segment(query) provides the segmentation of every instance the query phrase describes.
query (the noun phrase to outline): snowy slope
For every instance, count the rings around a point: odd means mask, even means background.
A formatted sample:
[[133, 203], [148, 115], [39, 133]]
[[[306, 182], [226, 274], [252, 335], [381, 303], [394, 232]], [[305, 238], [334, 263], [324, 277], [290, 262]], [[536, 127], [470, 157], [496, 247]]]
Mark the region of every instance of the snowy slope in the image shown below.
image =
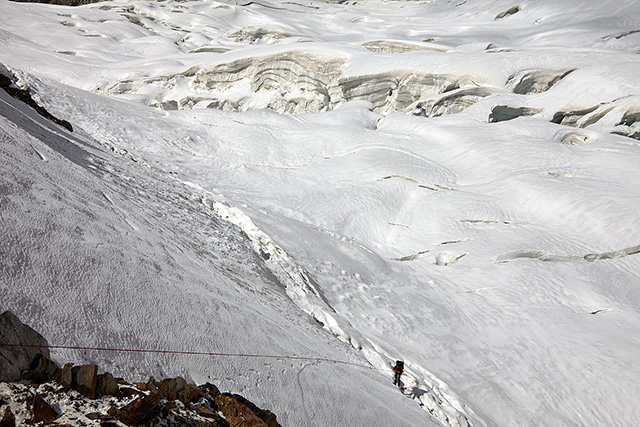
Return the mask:
[[[66, 358], [94, 360], [116, 373], [135, 365], [135, 373], [184, 374], [199, 382], [211, 377], [277, 413], [284, 425], [632, 425], [640, 416], [638, 355], [640, 236], [638, 173], [640, 122], [640, 6], [629, 0], [584, 6], [578, 1], [477, 2], [470, 1], [328, 3], [324, 2], [109, 2], [75, 8], [2, 2], [0, 62], [19, 78], [52, 113], [71, 122], [77, 131], [69, 135], [2, 94], [3, 140], [16, 142], [3, 144], [2, 262], [3, 309], [12, 309], [57, 343], [301, 355], [371, 363], [371, 368], [302, 363], [143, 357], [59, 352]], [[388, 364], [399, 357], [407, 362], [408, 400], [390, 387]]]
[[[95, 141], [59, 129], [1, 92], [2, 126], [3, 213], [2, 217], [3, 309], [13, 309], [32, 324], [42, 327], [51, 344], [57, 345], [277, 355], [325, 358], [354, 363], [349, 365], [300, 360], [162, 355], [67, 350], [54, 353], [62, 360], [67, 357], [78, 362], [95, 362], [131, 379], [159, 378], [179, 374], [198, 382], [212, 381], [224, 388], [252, 396], [276, 411], [283, 425], [375, 424], [381, 420], [412, 425], [426, 422], [422, 411], [398, 393], [350, 349], [319, 328], [287, 299], [283, 290], [256, 255], [240, 230], [216, 216], [198, 195], [165, 173], [137, 170], [135, 161], [126, 155], [115, 155]], [[367, 412], [354, 409], [369, 405]], [[324, 401], [313, 396], [328, 396]]]

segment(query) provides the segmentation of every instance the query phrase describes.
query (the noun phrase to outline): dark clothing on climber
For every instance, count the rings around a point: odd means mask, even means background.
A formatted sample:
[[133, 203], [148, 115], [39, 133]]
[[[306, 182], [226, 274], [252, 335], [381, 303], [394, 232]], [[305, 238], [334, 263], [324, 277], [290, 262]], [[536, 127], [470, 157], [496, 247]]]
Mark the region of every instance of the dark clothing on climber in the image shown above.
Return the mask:
[[404, 362], [399, 360], [398, 360], [393, 368], [393, 370], [395, 374], [394, 381], [394, 385], [400, 385], [400, 379], [404, 369]]

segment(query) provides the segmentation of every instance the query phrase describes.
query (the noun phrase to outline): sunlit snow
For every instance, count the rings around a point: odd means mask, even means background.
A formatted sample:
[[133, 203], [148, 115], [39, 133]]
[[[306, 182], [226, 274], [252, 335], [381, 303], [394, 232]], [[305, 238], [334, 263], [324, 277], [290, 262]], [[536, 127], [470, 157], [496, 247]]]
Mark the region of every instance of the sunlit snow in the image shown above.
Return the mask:
[[[76, 7], [0, 2], [0, 73], [12, 77], [52, 114], [73, 124], [71, 134], [0, 90], [0, 312], [9, 309], [57, 345], [182, 350], [314, 357], [351, 362], [360, 366], [281, 359], [252, 359], [61, 350], [52, 352], [59, 361], [92, 362], [128, 379], [177, 375], [239, 393], [275, 413], [285, 426], [630, 426], [640, 420], [640, 167], [640, 3], [633, 1], [470, 0], [325, 2], [321, 1], [116, 1]], [[406, 361], [405, 394], [392, 385], [391, 363]]]

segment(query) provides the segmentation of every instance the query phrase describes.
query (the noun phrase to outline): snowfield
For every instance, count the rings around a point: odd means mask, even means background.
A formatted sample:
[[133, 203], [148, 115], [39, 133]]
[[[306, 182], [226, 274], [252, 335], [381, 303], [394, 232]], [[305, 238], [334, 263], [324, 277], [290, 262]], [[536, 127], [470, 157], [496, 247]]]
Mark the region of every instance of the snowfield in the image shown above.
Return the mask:
[[[34, 110], [0, 90], [0, 311], [10, 310], [56, 345], [313, 357], [351, 364], [316, 361], [55, 350], [54, 358], [96, 364], [128, 379], [181, 375], [197, 383], [211, 381], [272, 411], [285, 426], [631, 426], [640, 418], [640, 187], [640, 3], [630, 0], [585, 5], [577, 0], [365, 1], [341, 3], [318, 1], [115, 1], [76, 7], [0, 2], [0, 70], [55, 116], [73, 124], [73, 133], [39, 116]], [[390, 383], [395, 359], [405, 360], [404, 394]]]

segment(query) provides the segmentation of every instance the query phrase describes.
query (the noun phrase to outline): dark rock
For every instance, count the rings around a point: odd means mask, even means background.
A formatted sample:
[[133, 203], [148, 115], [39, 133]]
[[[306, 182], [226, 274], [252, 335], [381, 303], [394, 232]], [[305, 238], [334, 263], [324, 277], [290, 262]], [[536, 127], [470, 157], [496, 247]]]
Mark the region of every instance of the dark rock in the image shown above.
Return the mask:
[[216, 421], [218, 421], [222, 419], [222, 417], [215, 412], [208, 408], [204, 406], [196, 408], [195, 412], [199, 415], [203, 417], [212, 419]]
[[115, 396], [119, 394], [119, 387], [117, 382], [111, 373], [107, 373], [99, 375], [98, 376], [97, 396], [104, 396], [106, 395]]
[[100, 413], [98, 412], [93, 412], [85, 415], [88, 419], [92, 420], [96, 420], [100, 417]]
[[95, 399], [97, 395], [97, 390], [98, 382], [97, 373], [98, 369], [96, 365], [83, 365], [81, 366], [76, 366], [72, 368], [72, 377], [73, 375], [72, 388], [81, 394], [91, 399]]
[[162, 381], [158, 387], [159, 395], [169, 400], [174, 400], [178, 398], [178, 393], [186, 387], [187, 383], [185, 379], [181, 377], [166, 379]]
[[139, 424], [153, 417], [159, 411], [158, 404], [161, 398], [159, 394], [152, 394], [150, 395], [138, 398], [118, 411], [115, 416], [119, 420], [126, 425], [131, 426]]
[[0, 381], [13, 382], [21, 381], [23, 371], [28, 371], [34, 361], [39, 354], [47, 359], [51, 359], [48, 347], [48, 343], [44, 337], [30, 327], [22, 323], [13, 313], [6, 311], [0, 317], [0, 343], [4, 344], [0, 349]]
[[111, 416], [112, 418], [117, 413], [118, 409], [115, 405], [111, 404], [111, 405], [108, 411], [107, 410], [107, 415]]
[[67, 391], [71, 388], [73, 381], [73, 376], [72, 372], [73, 364], [71, 363], [66, 363], [63, 367], [58, 373], [58, 374], [54, 380], [63, 386], [65, 391]]
[[148, 389], [147, 385], [143, 382], [137, 382], [135, 385], [139, 390], [144, 391], [148, 391]]
[[223, 414], [225, 419], [233, 426], [237, 425], [241, 425], [244, 427], [267, 427], [264, 421], [259, 418], [251, 409], [230, 395], [219, 395], [215, 397], [215, 403], [218, 410]]
[[214, 397], [220, 394], [221, 394], [217, 386], [207, 382], [207, 383], [200, 386], [200, 388], [203, 393], [207, 393], [211, 396]]
[[187, 386], [178, 393], [178, 399], [184, 404], [187, 409], [189, 408], [191, 403], [197, 402], [202, 394], [200, 388], [192, 384], [188, 384]]
[[207, 422], [197, 422], [194, 427], [230, 427], [230, 426], [227, 421], [221, 418], [219, 421]]
[[117, 419], [113, 417], [109, 417], [102, 416], [99, 418], [100, 426], [101, 427], [117, 427], [118, 423]]
[[57, 375], [60, 369], [55, 363], [43, 355], [42, 354], [38, 354], [31, 365], [28, 373], [23, 377], [26, 379], [34, 382], [37, 384], [41, 384], [53, 380]]
[[15, 427], [15, 417], [10, 408], [10, 407], [7, 406], [1, 419], [0, 420], [0, 427]]
[[148, 383], [147, 385], [147, 389], [152, 393], [157, 394], [159, 393], [159, 391], [156, 385], [152, 383]]
[[33, 419], [34, 423], [43, 422], [46, 424], [52, 423], [59, 416], [52, 407], [37, 393], [34, 395], [33, 408], [33, 413], [34, 415]]
[[261, 409], [251, 402], [246, 399], [242, 396], [233, 393], [232, 397], [249, 408], [257, 416], [269, 427], [281, 427], [277, 420], [277, 416], [268, 410]]
[[73, 131], [72, 125], [68, 121], [57, 118], [50, 113], [33, 99], [28, 89], [21, 89], [14, 87], [12, 78], [0, 73], [0, 88], [4, 89], [9, 95], [25, 103], [34, 109], [39, 114], [45, 118], [65, 128], [71, 132]]

